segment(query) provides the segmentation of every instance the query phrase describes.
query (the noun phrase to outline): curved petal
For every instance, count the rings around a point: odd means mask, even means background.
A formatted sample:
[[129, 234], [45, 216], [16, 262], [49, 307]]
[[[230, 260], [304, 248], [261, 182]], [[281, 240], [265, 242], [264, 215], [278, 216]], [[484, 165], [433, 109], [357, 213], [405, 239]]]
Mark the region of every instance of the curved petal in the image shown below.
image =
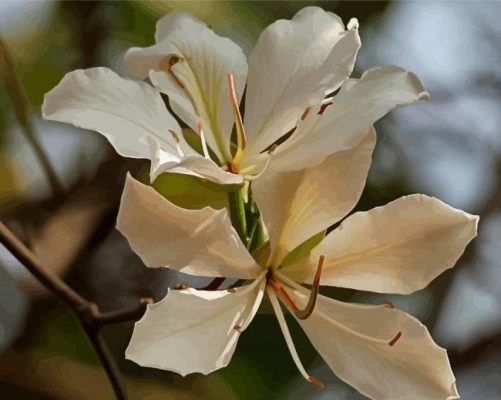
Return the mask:
[[340, 17], [316, 7], [306, 7], [301, 10], [290, 20], [278, 20], [266, 28], [261, 35], [249, 61], [249, 73], [246, 98], [245, 124], [248, 137], [249, 155], [263, 150], [295, 126], [297, 121], [308, 106], [318, 104], [324, 97], [326, 91], [336, 88], [351, 74], [357, 52], [360, 46], [356, 20], [351, 21], [346, 32]]
[[369, 132], [365, 132], [366, 139], [353, 149], [332, 154], [319, 165], [302, 171], [278, 172], [273, 172], [273, 159], [263, 175], [252, 183], [253, 194], [269, 233], [274, 265], [278, 265], [284, 256], [306, 240], [343, 218], [356, 204], [364, 187], [376, 139], [375, 131], [372, 127]]
[[[172, 108], [193, 130], [198, 131], [198, 120], [203, 119], [205, 132], [209, 145], [222, 161], [231, 160], [230, 146], [231, 132], [234, 122], [227, 76], [229, 72], [233, 73], [236, 91], [240, 99], [243, 92], [247, 74], [247, 61], [242, 49], [229, 39], [218, 36], [203, 23], [187, 13], [178, 11], [168, 14], [157, 23], [156, 45], [146, 48], [131, 48], [126, 55], [126, 60], [131, 72], [142, 78], [149, 75], [153, 83], [168, 95]], [[172, 55], [177, 56], [177, 62], [173, 61]], [[175, 76], [167, 72], [170, 68]]]
[[132, 337], [126, 352], [126, 357], [140, 365], [173, 371], [184, 376], [196, 372], [207, 374], [227, 365], [231, 359], [241, 332], [245, 330], [255, 315], [263, 297], [265, 282], [262, 277], [252, 284], [231, 290], [205, 291], [196, 289], [170, 290], [163, 300], [153, 305], [149, 305], [145, 314], [135, 325]]
[[[107, 138], [119, 154], [128, 157], [150, 159], [151, 152], [148, 140], [153, 139], [168, 153], [177, 154], [176, 144], [168, 130], [182, 132], [176, 120], [169, 114], [159, 93], [154, 88], [147, 84], [122, 78], [108, 68], [99, 67], [83, 70], [76, 70], [67, 74], [56, 87], [45, 95], [42, 110], [43, 118], [68, 123], [82, 128], [97, 131]], [[180, 146], [186, 152], [193, 152], [181, 136]]]
[[[298, 321], [316, 349], [336, 375], [370, 398], [381, 400], [395, 400], [450, 399], [458, 397], [454, 378], [445, 349], [435, 344], [428, 331], [418, 320], [402, 311], [383, 306], [372, 306], [344, 303], [318, 295], [316, 308], [308, 319]], [[293, 295], [299, 305], [304, 306], [307, 302], [308, 296], [306, 292], [293, 291]]]
[[217, 210], [207, 207], [200, 210], [188, 210], [176, 206], [163, 197], [152, 188], [141, 183], [128, 174], [117, 219], [117, 228], [127, 239], [132, 248], [149, 268], [165, 266], [185, 273], [202, 276], [229, 277], [247, 279], [256, 277], [260, 269], [246, 249], [233, 228], [225, 209]]
[[[285, 170], [305, 168], [320, 163], [326, 157], [334, 152], [349, 149], [356, 145], [363, 139], [365, 131], [379, 119], [395, 107], [427, 100], [429, 96], [416, 75], [397, 67], [389, 67], [377, 68], [366, 71], [359, 80], [350, 79], [343, 86], [340, 92], [332, 98], [332, 105], [328, 106], [321, 115], [309, 115], [297, 128], [292, 137], [274, 151], [274, 160], [275, 168]], [[298, 160], [298, 154], [303, 155]]]
[[463, 252], [466, 246], [477, 234], [478, 217], [453, 208], [437, 199], [423, 195], [412, 195], [400, 198], [382, 207], [378, 207], [366, 212], [358, 212], [349, 217], [334, 231], [325, 237], [311, 252], [309, 281], [313, 280], [313, 269], [320, 255], [326, 255], [322, 275], [322, 284], [385, 293], [409, 293], [426, 287], [431, 281], [445, 270], [452, 267]]
[[191, 175], [220, 184], [243, 184], [243, 176], [226, 171], [221, 168], [212, 160], [204, 157], [198, 154], [192, 154], [179, 158], [161, 149], [156, 142], [151, 142], [152, 152], [153, 152], [151, 160], [150, 177], [151, 183], [163, 173], [167, 172]]

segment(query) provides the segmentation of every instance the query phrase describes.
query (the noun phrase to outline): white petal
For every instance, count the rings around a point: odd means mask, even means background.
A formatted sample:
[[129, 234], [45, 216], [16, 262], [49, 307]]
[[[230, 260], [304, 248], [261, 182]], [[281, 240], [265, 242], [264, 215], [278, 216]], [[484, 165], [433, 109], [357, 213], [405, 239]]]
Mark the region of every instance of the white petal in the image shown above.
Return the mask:
[[[177, 154], [175, 142], [168, 130], [172, 130], [180, 134], [181, 130], [176, 120], [169, 114], [159, 93], [154, 88], [147, 84], [122, 78], [107, 68], [99, 67], [85, 70], [76, 70], [67, 74], [56, 87], [45, 95], [42, 112], [45, 119], [69, 123], [82, 128], [98, 131], [107, 138], [119, 154], [128, 157], [149, 159], [151, 155], [148, 139], [154, 139], [166, 152]], [[190, 151], [189, 147], [181, 136], [181, 145], [186, 152]]]
[[319, 165], [302, 171], [283, 172], [275, 173], [273, 169], [273, 159], [268, 169], [260, 178], [252, 182], [252, 189], [259, 209], [262, 215], [270, 236], [271, 248], [275, 255], [274, 262], [279, 263], [283, 257], [301, 243], [343, 218], [356, 204], [364, 187], [376, 139], [375, 131], [372, 127], [369, 132], [365, 132], [366, 139], [353, 149], [332, 154]]
[[132, 248], [149, 268], [165, 266], [185, 273], [202, 276], [217, 276], [239, 278], [255, 278], [260, 270], [233, 228], [226, 210], [215, 210], [209, 207], [198, 210], [188, 210], [176, 206], [163, 197], [152, 188], [141, 183], [130, 176], [127, 177], [117, 220], [117, 228], [127, 239]]
[[[401, 311], [384, 306], [371, 306], [344, 303], [318, 295], [316, 308], [308, 319], [298, 321], [316, 349], [336, 375], [370, 398], [380, 400], [398, 400], [449, 399], [458, 397], [455, 385], [455, 379], [450, 367], [446, 351], [435, 344], [426, 327], [413, 317]], [[307, 292], [294, 291], [293, 295], [301, 307], [307, 303]]]
[[151, 183], [162, 174], [166, 172], [186, 174], [209, 180], [219, 184], [243, 184], [243, 178], [241, 175], [228, 172], [219, 167], [215, 162], [198, 154], [191, 154], [180, 158], [164, 151], [154, 142], [151, 143], [153, 153], [150, 172]]
[[360, 39], [355, 25], [346, 32], [340, 18], [317, 7], [302, 8], [291, 20], [278, 20], [264, 30], [251, 54], [246, 99], [245, 122], [251, 153], [260, 152], [294, 127], [305, 109], [309, 106], [318, 104], [328, 90], [337, 87], [351, 74], [357, 52], [360, 46]]
[[349, 217], [334, 231], [327, 236], [312, 251], [310, 260], [312, 272], [308, 280], [313, 279], [313, 269], [320, 255], [325, 255], [325, 260], [321, 284], [387, 293], [409, 293], [424, 288], [436, 277], [445, 270], [452, 267], [463, 252], [467, 244], [476, 236], [478, 217], [453, 208], [437, 199], [423, 195], [412, 195], [400, 198], [382, 207], [378, 207], [366, 212], [358, 212]]
[[226, 290], [206, 291], [193, 289], [177, 290], [170, 290], [162, 301], [149, 306], [143, 318], [135, 324], [132, 338], [126, 351], [126, 357], [140, 365], [173, 371], [184, 376], [196, 372], [207, 374], [227, 365], [231, 359], [241, 332], [246, 329], [257, 311], [263, 296], [265, 280], [261, 278], [250, 285], [235, 289], [235, 293]]
[[[378, 120], [395, 107], [426, 100], [430, 97], [415, 74], [393, 66], [367, 70], [359, 80], [350, 79], [346, 82], [339, 93], [331, 99], [333, 104], [327, 107], [322, 115], [309, 115], [297, 128], [291, 138], [277, 148], [274, 154], [275, 168], [284, 170], [299, 169], [318, 164], [326, 157], [336, 151], [346, 150], [358, 144], [364, 137], [364, 132]], [[304, 155], [301, 159], [297, 160], [299, 154]]]
[[198, 131], [198, 120], [191, 101], [184, 91], [174, 79], [161, 68], [161, 61], [168, 55], [177, 55], [182, 59], [171, 68], [190, 94], [203, 120], [208, 143], [222, 161], [231, 159], [230, 148], [230, 139], [234, 118], [231, 106], [227, 74], [233, 72], [236, 91], [240, 99], [243, 92], [247, 74], [247, 60], [241, 48], [230, 40], [217, 35], [203, 23], [185, 12], [174, 12], [161, 19], [157, 26], [157, 44], [144, 49], [132, 48], [127, 53], [126, 60], [130, 70], [138, 76], [143, 78], [150, 74], [151, 81], [168, 95], [172, 108], [193, 130]]

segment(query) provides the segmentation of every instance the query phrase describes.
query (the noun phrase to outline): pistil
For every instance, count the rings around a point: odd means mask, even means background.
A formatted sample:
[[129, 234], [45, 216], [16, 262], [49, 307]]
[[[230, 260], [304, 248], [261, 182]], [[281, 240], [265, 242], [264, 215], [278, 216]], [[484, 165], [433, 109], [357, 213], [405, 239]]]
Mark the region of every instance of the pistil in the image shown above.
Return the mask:
[[315, 275], [307, 304], [304, 309], [300, 309], [284, 288], [280, 282], [273, 277], [273, 274], [270, 269], [267, 275], [267, 283], [276, 291], [292, 310], [298, 319], [307, 319], [311, 315], [314, 310], [319, 291], [321, 274], [325, 256], [321, 255], [319, 258]]
[[234, 115], [237, 135], [237, 151], [231, 163], [238, 171], [238, 164], [243, 154], [243, 152], [246, 146], [246, 135], [242, 117], [239, 109], [239, 105], [234, 84], [234, 78], [231, 72], [228, 75], [228, 82], [230, 95], [230, 99]]

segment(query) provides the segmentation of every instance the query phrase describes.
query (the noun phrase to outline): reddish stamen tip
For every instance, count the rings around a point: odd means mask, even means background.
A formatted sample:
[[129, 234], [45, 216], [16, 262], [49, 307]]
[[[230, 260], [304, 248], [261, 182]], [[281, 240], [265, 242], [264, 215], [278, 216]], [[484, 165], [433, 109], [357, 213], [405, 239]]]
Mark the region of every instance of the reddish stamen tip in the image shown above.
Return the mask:
[[386, 300], [386, 299], [382, 301], [381, 304], [389, 308], [394, 308], [394, 307], [393, 303], [388, 300]]
[[188, 288], [189, 287], [186, 283], [180, 282], [182, 283], [177, 284], [174, 288], [177, 290], [183, 290]]
[[324, 390], [325, 386], [323, 383], [313, 376], [309, 376], [309, 381], [319, 388]]
[[268, 150], [268, 154], [272, 154], [276, 149], [278, 146], [275, 142], [273, 145], [272, 144]]
[[395, 336], [388, 344], [389, 346], [393, 346], [400, 338], [402, 336], [402, 332], [400, 330]]
[[153, 304], [153, 299], [148, 297], [149, 298], [142, 298], [140, 299], [140, 303], [145, 305], [149, 304]]
[[327, 102], [329, 103], [325, 103], [321, 105], [319, 110], [317, 114], [320, 115], [322, 115], [325, 111], [327, 108], [328, 107], [334, 103], [331, 102]]
[[232, 328], [235, 330], [240, 332], [241, 328], [241, 326], [240, 325], [236, 325]]
[[298, 307], [286, 291], [279, 282], [272, 278], [268, 280], [270, 281], [269, 282], [279, 294], [281, 294], [284, 299], [293, 310], [294, 312], [298, 311]]
[[172, 136], [174, 138], [175, 142], [179, 144], [180, 143], [179, 136], [178, 137], [177, 133], [170, 129], [168, 129], [168, 131]]
[[231, 162], [227, 162], [227, 168], [230, 173], [232, 173], [237, 174], [238, 172], [238, 168]]
[[307, 107], [303, 113], [301, 117], [301, 120], [303, 120], [307, 117], [311, 110], [311, 106], [309, 107]]
[[181, 87], [184, 91], [185, 87], [183, 83], [182, 83], [172, 69], [173, 66], [180, 61], [182, 61], [180, 57], [174, 54], [172, 54], [167, 56], [159, 62], [159, 67], [166, 72], [173, 78], [177, 85]]

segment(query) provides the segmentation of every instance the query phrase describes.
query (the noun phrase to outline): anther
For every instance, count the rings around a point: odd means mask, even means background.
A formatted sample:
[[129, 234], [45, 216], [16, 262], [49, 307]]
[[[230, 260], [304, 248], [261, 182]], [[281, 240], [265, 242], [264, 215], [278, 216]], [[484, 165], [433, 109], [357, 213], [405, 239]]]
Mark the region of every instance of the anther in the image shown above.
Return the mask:
[[140, 304], [146, 305], [151, 304], [153, 304], [154, 300], [152, 298], [148, 297], [149, 298], [141, 298], [140, 300]]
[[189, 288], [189, 286], [185, 283], [182, 282], [178, 284], [174, 287], [174, 289], [179, 290], [183, 290]]
[[184, 153], [181, 148], [180, 144], [180, 140], [178, 134], [172, 130], [170, 129], [168, 129], [168, 131], [171, 135], [176, 143], [176, 148], [178, 152], [181, 157], [184, 157]]
[[180, 87], [184, 90], [185, 86], [180, 80], [174, 72], [173, 70], [172, 72], [172, 67], [180, 61], [182, 60], [180, 57], [174, 54], [171, 54], [160, 60], [158, 66], [159, 64], [160, 70], [161, 69], [169, 74]]
[[401, 337], [402, 336], [402, 332], [400, 330], [395, 336], [388, 344], [389, 346], [393, 346]]
[[388, 300], [387, 301], [386, 299], [382, 301], [381, 304], [389, 308], [392, 308], [393, 310], [394, 306], [393, 303]]
[[270, 155], [275, 151], [278, 146], [278, 144], [274, 143], [273, 146], [272, 144], [268, 150], [268, 154]]
[[232, 328], [235, 330], [239, 332], [241, 331], [241, 326], [240, 325], [236, 325]]
[[322, 115], [324, 112], [329, 106], [333, 104], [332, 102], [329, 102], [321, 104], [320, 108], [317, 114], [320, 115]]
[[309, 376], [309, 381], [319, 388], [324, 390], [325, 386], [323, 383], [313, 376]]
[[323, 265], [325, 259], [325, 255], [321, 255], [318, 261], [316, 273], [314, 278], [310, 295], [308, 302], [306, 306], [303, 310], [295, 310], [294, 312], [297, 318], [302, 319], [307, 319], [312, 313], [314, 309], [316, 302], [319, 290], [320, 284], [320, 278]]
[[226, 290], [230, 293], [235, 293], [238, 291], [234, 288], [229, 288]]
[[301, 119], [302, 121], [306, 119], [306, 118], [310, 112], [311, 110], [311, 106], [310, 106], [306, 108], [301, 117]]
[[170, 129], [168, 129], [169, 132], [177, 144], [181, 143], [180, 142], [179, 135], [178, 137], [177, 133]]

